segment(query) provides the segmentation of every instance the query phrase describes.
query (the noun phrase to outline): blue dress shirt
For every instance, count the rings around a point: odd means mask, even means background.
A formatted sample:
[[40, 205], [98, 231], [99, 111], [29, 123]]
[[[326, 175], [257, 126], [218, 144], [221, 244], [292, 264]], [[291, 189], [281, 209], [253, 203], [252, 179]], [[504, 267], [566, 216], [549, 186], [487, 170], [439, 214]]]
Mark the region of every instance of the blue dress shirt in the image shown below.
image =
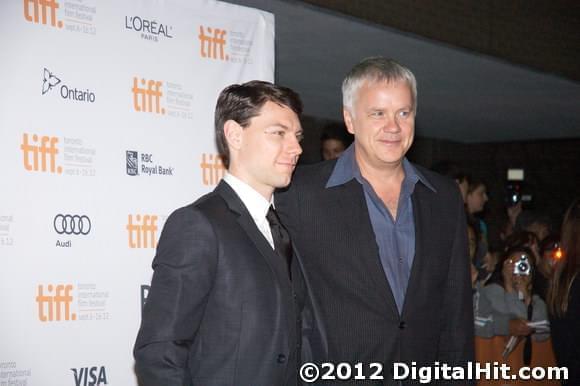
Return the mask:
[[405, 176], [402, 185], [399, 199], [396, 219], [394, 219], [383, 202], [378, 196], [368, 181], [362, 176], [355, 158], [355, 148], [353, 143], [341, 156], [337, 161], [332, 173], [325, 187], [330, 188], [347, 183], [354, 178], [362, 185], [364, 192], [370, 219], [378, 248], [381, 263], [395, 300], [399, 313], [402, 312], [407, 286], [415, 253], [415, 226], [413, 214], [413, 207], [411, 196], [417, 182], [421, 182], [430, 189], [436, 191], [433, 187], [419, 171], [404, 157], [403, 166]]

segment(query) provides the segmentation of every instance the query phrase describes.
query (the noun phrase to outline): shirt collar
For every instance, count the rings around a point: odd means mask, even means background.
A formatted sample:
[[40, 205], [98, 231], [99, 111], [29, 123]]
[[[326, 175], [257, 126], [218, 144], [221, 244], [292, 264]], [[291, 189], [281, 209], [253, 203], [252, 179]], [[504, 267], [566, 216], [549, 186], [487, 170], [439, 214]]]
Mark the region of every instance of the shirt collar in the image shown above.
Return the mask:
[[[353, 143], [346, 149], [338, 159], [325, 187], [329, 188], [344, 184], [348, 182], [354, 178], [360, 183], [362, 184], [363, 179], [355, 157], [355, 144]], [[405, 174], [405, 180], [413, 184], [420, 181], [427, 187], [434, 192], [436, 192], [436, 190], [433, 186], [417, 168], [405, 157], [403, 160], [403, 167]]]
[[223, 179], [235, 192], [239, 197], [256, 223], [261, 223], [265, 218], [270, 206], [274, 206], [274, 194], [269, 202], [262, 195], [245, 182], [229, 173], [226, 172]]

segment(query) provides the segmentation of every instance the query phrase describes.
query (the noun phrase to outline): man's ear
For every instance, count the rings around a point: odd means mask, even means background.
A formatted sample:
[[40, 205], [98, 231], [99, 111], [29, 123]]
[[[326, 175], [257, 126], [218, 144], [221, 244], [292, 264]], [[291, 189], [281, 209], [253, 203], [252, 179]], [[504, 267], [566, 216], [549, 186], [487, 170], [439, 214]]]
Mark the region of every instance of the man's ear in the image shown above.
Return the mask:
[[227, 143], [230, 149], [234, 150], [238, 150], [241, 148], [243, 140], [242, 137], [243, 127], [233, 120], [229, 120], [224, 123], [224, 135]]
[[354, 135], [353, 120], [352, 114], [348, 110], [347, 108], [343, 106], [343, 118], [348, 132]]

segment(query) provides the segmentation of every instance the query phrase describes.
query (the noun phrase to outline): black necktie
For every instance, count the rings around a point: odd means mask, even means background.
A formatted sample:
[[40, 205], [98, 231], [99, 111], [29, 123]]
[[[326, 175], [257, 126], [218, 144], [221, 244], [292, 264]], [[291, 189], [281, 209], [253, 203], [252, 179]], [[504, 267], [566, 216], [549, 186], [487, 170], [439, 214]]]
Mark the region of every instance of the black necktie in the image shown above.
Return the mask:
[[287, 266], [288, 272], [291, 279], [291, 266], [293, 251], [290, 237], [288, 232], [281, 223], [279, 218], [276, 212], [271, 205], [266, 216], [269, 223], [275, 248], [274, 248], [278, 255], [285, 259]]

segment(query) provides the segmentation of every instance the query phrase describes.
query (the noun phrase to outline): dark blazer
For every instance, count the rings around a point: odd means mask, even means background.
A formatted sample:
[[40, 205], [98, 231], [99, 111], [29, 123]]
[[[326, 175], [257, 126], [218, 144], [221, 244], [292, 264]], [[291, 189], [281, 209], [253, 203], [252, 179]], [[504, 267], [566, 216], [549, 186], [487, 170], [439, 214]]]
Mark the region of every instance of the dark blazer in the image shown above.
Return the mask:
[[136, 371], [140, 386], [227, 385], [237, 386], [246, 385], [296, 385], [298, 354], [300, 346], [300, 314], [307, 294], [298, 255], [293, 260], [291, 282], [285, 261], [276, 254], [256, 226], [245, 206], [230, 186], [222, 180], [215, 190], [188, 206], [177, 210], [169, 216], [161, 235], [153, 265], [154, 273], [134, 351]]
[[[320, 308], [320, 316], [324, 331], [315, 334], [315, 361], [362, 363], [380, 362], [384, 364], [384, 384], [399, 384], [388, 380], [394, 362], [401, 362], [433, 365], [435, 361], [456, 365], [474, 359], [474, 346], [473, 315], [464, 207], [457, 186], [453, 181], [415, 165], [437, 192], [432, 191], [419, 181], [416, 185], [412, 197], [415, 226], [416, 250], [402, 313], [398, 312], [389, 284], [383, 270], [362, 187], [356, 180], [328, 189], [325, 186], [334, 168], [335, 160], [298, 168], [289, 189], [276, 195], [278, 211], [302, 254], [304, 267], [310, 279], [313, 300]], [[458, 382], [463, 385], [470, 382]]]

